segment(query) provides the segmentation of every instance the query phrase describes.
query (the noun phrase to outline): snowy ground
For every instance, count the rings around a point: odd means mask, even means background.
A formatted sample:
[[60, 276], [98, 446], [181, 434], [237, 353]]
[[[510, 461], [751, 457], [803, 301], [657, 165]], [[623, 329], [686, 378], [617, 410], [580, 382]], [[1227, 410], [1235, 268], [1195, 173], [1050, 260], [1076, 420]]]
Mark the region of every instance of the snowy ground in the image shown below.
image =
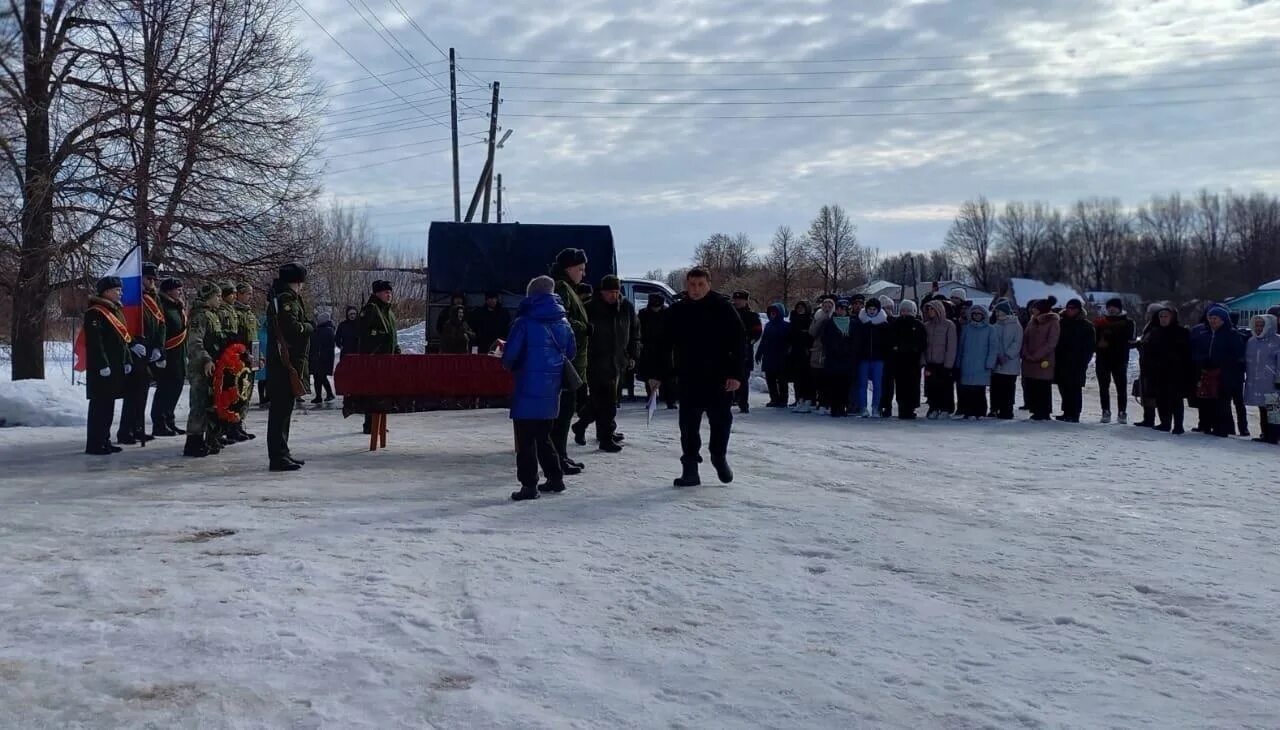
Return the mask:
[[[302, 412], [293, 426], [293, 452], [309, 462], [299, 474], [268, 474], [262, 438], [206, 460], [183, 460], [175, 438], [106, 459], [83, 456], [80, 428], [0, 429], [0, 727], [379, 728], [677, 728], [1280, 727], [1280, 506], [1274, 477], [1280, 452], [1245, 441], [1166, 436], [1125, 426], [843, 421], [759, 409], [736, 422], [732, 455], [740, 479], [728, 488], [671, 489], [678, 449], [674, 412], [661, 411], [649, 430], [637, 405], [620, 419], [632, 445], [618, 457], [574, 447], [589, 469], [562, 496], [514, 505], [509, 422], [501, 411], [392, 416], [389, 451], [369, 454], [357, 421], [328, 410]], [[255, 409], [250, 429], [264, 434], [263, 414]]]

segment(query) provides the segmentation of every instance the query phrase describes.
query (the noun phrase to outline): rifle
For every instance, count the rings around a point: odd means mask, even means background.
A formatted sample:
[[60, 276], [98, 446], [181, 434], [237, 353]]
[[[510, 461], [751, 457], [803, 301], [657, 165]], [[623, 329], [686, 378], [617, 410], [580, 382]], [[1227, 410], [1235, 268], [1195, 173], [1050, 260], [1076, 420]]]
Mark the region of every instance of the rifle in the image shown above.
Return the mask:
[[279, 312], [278, 295], [272, 295], [272, 304], [275, 313], [270, 318], [275, 331], [278, 353], [285, 369], [289, 377], [291, 389], [294, 398], [300, 398], [310, 392], [309, 386], [303, 381], [292, 363], [289, 349], [278, 321]]

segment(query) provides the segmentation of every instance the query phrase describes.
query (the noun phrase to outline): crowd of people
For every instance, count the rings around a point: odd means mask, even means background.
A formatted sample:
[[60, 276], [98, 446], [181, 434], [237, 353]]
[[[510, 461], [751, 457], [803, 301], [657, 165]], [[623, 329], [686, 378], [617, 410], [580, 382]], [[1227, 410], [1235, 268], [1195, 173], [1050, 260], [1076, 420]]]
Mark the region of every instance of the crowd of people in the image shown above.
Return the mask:
[[[912, 421], [927, 401], [926, 419], [1014, 419], [1018, 379], [1022, 378], [1023, 408], [1036, 421], [1080, 422], [1090, 365], [1096, 374], [1103, 423], [1127, 423], [1130, 397], [1142, 405], [1142, 419], [1133, 425], [1184, 434], [1184, 412], [1188, 402], [1200, 412], [1196, 431], [1215, 436], [1250, 435], [1246, 406], [1258, 409], [1259, 442], [1280, 442], [1280, 427], [1275, 421], [1280, 395], [1280, 337], [1276, 331], [1278, 311], [1252, 317], [1246, 330], [1238, 329], [1227, 307], [1210, 304], [1198, 326], [1182, 327], [1176, 306], [1166, 303], [1152, 304], [1140, 330], [1119, 299], [1108, 300], [1105, 310], [1091, 319], [1078, 298], [1061, 307], [1053, 296], [1030, 303], [1023, 318], [1009, 299], [995, 299], [989, 308], [974, 305], [959, 288], [948, 296], [933, 293], [920, 302], [823, 295], [816, 311], [799, 301], [788, 319], [782, 304], [771, 305], [756, 359], [763, 365], [770, 394], [769, 406], [838, 417], [854, 415], [872, 419], [892, 417]], [[1129, 367], [1133, 350], [1139, 351], [1139, 375], [1130, 390]], [[1061, 413], [1053, 415], [1053, 388], [1056, 384]], [[792, 385], [796, 401], [788, 403]]]
[[[1079, 423], [1089, 367], [1095, 368], [1103, 422], [1127, 423], [1130, 397], [1143, 407], [1138, 426], [1182, 435], [1187, 404], [1199, 411], [1198, 431], [1212, 436], [1250, 435], [1246, 407], [1258, 409], [1258, 442], [1280, 443], [1280, 337], [1276, 311], [1250, 318], [1247, 329], [1238, 329], [1228, 308], [1211, 304], [1198, 325], [1184, 328], [1172, 304], [1152, 304], [1140, 329], [1117, 298], [1092, 319], [1077, 298], [1060, 307], [1053, 297], [1031, 302], [1024, 313], [1005, 298], [977, 307], [961, 289], [928, 295], [920, 302], [824, 294], [814, 307], [800, 300], [789, 314], [781, 302], [768, 307], [764, 325], [743, 290], [726, 297], [712, 290], [709, 272], [695, 266], [673, 305], [654, 294], [640, 311], [622, 295], [619, 278], [606, 275], [595, 290], [585, 284], [586, 254], [570, 247], [558, 255], [548, 275], [533, 279], [512, 323], [496, 292], [487, 292], [484, 305], [467, 313], [459, 295], [437, 321], [443, 352], [500, 353], [516, 384], [510, 414], [516, 425], [518, 501], [565, 490], [564, 479], [586, 468], [568, 455], [568, 437], [585, 446], [591, 426], [600, 451], [621, 452], [625, 439], [616, 422], [619, 394], [639, 378], [672, 409], [679, 409], [683, 469], [675, 486], [700, 485], [701, 421], [710, 422], [710, 459], [721, 482], [733, 480], [727, 453], [734, 404], [744, 414], [751, 409], [746, 386], [756, 366], [764, 372], [770, 407], [834, 417], [891, 418], [914, 420], [925, 405], [927, 420], [1015, 419], [1019, 377], [1025, 410], [1035, 422], [1053, 419], [1053, 387], [1057, 387], [1061, 421]], [[336, 327], [325, 312], [312, 319], [300, 293], [307, 271], [296, 262], [281, 268], [261, 313], [253, 305], [255, 290], [246, 283], [204, 284], [188, 309], [181, 280], [160, 277], [154, 264], [143, 267], [143, 334], [133, 336], [123, 322], [121, 279], [100, 279], [85, 317], [89, 407], [86, 454], [105, 455], [161, 437], [186, 435], [183, 455], [202, 458], [254, 437], [243, 425], [254, 383], [269, 411], [267, 445], [270, 470], [293, 472], [305, 464], [289, 452], [289, 421], [296, 403], [311, 389], [316, 404], [333, 398], [334, 353], [400, 354], [390, 281], [376, 281], [363, 308], [349, 307]], [[190, 384], [190, 410], [183, 430], [173, 416], [184, 383]], [[115, 400], [124, 400], [115, 445], [110, 440]], [[1130, 391], [1129, 364], [1133, 350], [1139, 353], [1139, 376]], [[150, 434], [144, 424], [148, 392], [155, 383]]]

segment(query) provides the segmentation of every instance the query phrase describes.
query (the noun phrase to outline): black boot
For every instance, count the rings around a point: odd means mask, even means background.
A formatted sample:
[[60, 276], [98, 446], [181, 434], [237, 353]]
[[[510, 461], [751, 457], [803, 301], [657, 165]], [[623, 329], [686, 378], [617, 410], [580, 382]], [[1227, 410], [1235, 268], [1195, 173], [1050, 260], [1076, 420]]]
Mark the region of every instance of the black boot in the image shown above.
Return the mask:
[[519, 491], [511, 493], [511, 500], [516, 501], [524, 501], [535, 500], [540, 497], [539, 491], [537, 486], [532, 487], [524, 487]]
[[587, 427], [581, 420], [570, 428], [574, 436], [574, 440], [577, 445], [583, 446], [587, 445], [586, 430]]
[[208, 455], [215, 455], [221, 452], [223, 448], [223, 442], [216, 428], [217, 427], [207, 427], [206, 433], [203, 436]]
[[733, 472], [727, 461], [727, 457], [723, 455], [719, 456], [712, 456], [711, 461], [714, 468], [721, 483], [727, 484], [732, 482], [734, 478]]
[[167, 418], [167, 425], [169, 430], [180, 436], [186, 434], [185, 430], [177, 426], [174, 418]]
[[566, 460], [561, 463], [562, 473], [567, 476], [575, 476], [581, 474], [583, 470], [581, 467], [574, 465], [570, 462]]
[[608, 453], [618, 453], [623, 450], [623, 446], [616, 441], [612, 440], [601, 441], [599, 445], [599, 450]]
[[561, 480], [553, 481], [549, 480], [545, 483], [538, 486], [537, 488], [539, 492], [557, 494], [564, 492], [566, 487], [562, 479]]
[[701, 483], [697, 463], [695, 462], [682, 460], [682, 475], [673, 482], [674, 486], [678, 488], [699, 486]]
[[192, 434], [187, 436], [183, 452], [183, 456], [198, 458], [208, 456], [209, 450], [204, 439], [199, 435]]
[[177, 436], [178, 434], [169, 427], [167, 423], [163, 422], [158, 423], [153, 423], [152, 437], [156, 438]]
[[286, 472], [299, 470], [301, 466], [295, 462], [287, 460], [272, 462], [269, 465], [269, 471], [276, 472]]

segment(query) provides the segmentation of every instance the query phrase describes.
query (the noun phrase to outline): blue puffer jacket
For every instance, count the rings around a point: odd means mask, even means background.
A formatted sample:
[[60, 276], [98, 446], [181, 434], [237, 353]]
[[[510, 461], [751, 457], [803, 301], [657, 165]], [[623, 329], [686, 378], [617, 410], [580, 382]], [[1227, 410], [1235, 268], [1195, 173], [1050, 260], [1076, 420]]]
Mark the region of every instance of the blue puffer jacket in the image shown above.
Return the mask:
[[986, 321], [985, 310], [978, 308], [972, 308], [969, 313], [978, 312], [984, 316], [979, 320], [975, 320], [971, 317], [961, 332], [956, 365], [960, 372], [960, 384], [966, 386], [990, 386], [991, 377], [1000, 353], [1000, 332]]
[[503, 366], [514, 373], [515, 387], [509, 416], [514, 420], [552, 420], [558, 416], [562, 378], [563, 362], [567, 357], [571, 362], [577, 353], [574, 335], [559, 298], [553, 294], [538, 294], [524, 299], [517, 309], [517, 318], [512, 326], [503, 355]]
[[770, 314], [776, 313], [777, 317], [771, 317], [768, 323], [764, 328], [762, 337], [756, 351], [756, 361], [766, 373], [783, 373], [787, 368], [790, 343], [790, 324], [784, 320], [785, 314], [781, 305], [776, 303], [767, 308]]

